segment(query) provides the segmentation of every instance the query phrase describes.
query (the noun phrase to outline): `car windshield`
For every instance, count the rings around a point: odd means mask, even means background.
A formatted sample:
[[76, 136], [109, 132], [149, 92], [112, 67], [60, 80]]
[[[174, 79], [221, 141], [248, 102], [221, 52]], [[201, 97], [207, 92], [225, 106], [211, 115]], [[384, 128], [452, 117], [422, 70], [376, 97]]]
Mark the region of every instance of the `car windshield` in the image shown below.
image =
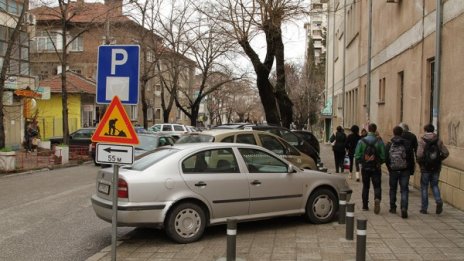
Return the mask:
[[166, 148], [161, 148], [157, 149], [141, 158], [135, 161], [132, 165], [127, 167], [127, 169], [142, 171], [163, 159], [179, 151], [179, 149], [171, 148], [173, 147], [170, 147]]
[[139, 143], [135, 148], [136, 150], [140, 150], [149, 151], [154, 149], [158, 147], [158, 138], [154, 136], [138, 135]]
[[176, 142], [177, 144], [190, 143], [197, 143], [208, 142], [212, 142], [214, 139], [214, 137], [210, 135], [206, 135], [202, 134], [203, 135], [187, 135], [180, 137], [178, 141]]

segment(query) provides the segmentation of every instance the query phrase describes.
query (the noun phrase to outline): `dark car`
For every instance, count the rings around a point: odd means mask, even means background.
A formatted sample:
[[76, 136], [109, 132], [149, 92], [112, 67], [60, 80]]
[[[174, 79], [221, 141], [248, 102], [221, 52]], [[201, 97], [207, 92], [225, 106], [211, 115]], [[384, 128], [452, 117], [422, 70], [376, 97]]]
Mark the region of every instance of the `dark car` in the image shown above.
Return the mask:
[[[175, 139], [169, 134], [160, 133], [148, 134], [139, 133], [137, 136], [139, 140], [139, 144], [134, 146], [134, 156], [136, 157], [142, 154], [155, 149], [162, 146], [171, 145], [175, 144]], [[96, 142], [92, 142], [89, 149], [91, 157], [94, 161], [95, 165], [98, 165], [95, 160], [96, 152]]]
[[309, 131], [299, 130], [294, 130], [291, 132], [293, 132], [300, 136], [301, 137], [315, 148], [318, 153], [320, 154], [320, 147], [318, 139], [317, 139], [313, 133]]
[[316, 148], [315, 148], [301, 137], [286, 128], [279, 126], [265, 124], [261, 125], [261, 124], [256, 125], [254, 124], [239, 123], [235, 124], [220, 125], [213, 128], [214, 129], [250, 129], [264, 131], [269, 132], [282, 138], [295, 147], [300, 151], [311, 157], [319, 166], [319, 170], [326, 171], [326, 168], [322, 168], [323, 165], [318, 152]]
[[[78, 131], [72, 132], [69, 136], [69, 146], [72, 147], [83, 147], [87, 148], [92, 142], [91, 143], [91, 138], [96, 128], [94, 127], [89, 127], [87, 128], [83, 128], [76, 130]], [[57, 145], [63, 143], [63, 137], [51, 137], [53, 138], [49, 138], [51, 145]]]

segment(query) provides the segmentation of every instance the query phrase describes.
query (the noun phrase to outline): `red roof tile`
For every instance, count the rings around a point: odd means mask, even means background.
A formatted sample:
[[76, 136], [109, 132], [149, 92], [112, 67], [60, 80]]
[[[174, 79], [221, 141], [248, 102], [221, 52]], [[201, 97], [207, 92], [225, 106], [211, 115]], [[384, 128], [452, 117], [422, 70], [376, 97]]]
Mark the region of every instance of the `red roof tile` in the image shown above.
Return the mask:
[[[78, 74], [71, 72], [66, 72], [67, 80], [67, 93], [81, 93], [96, 94], [96, 84], [94, 81], [85, 78]], [[39, 82], [39, 86], [44, 87], [50, 87], [52, 93], [61, 93], [62, 89], [61, 74], [59, 74], [43, 80]]]
[[[86, 3], [80, 4], [76, 2], [71, 2], [68, 8], [68, 15], [73, 15], [70, 22], [81, 23], [87, 23], [92, 22], [96, 23], [101, 22], [105, 22], [109, 18], [111, 22], [123, 22], [132, 21], [127, 16], [123, 15], [116, 9], [102, 3]], [[56, 21], [60, 20], [61, 16], [60, 7], [50, 7], [42, 6], [37, 8], [32, 9], [31, 11], [36, 17], [37, 21]]]

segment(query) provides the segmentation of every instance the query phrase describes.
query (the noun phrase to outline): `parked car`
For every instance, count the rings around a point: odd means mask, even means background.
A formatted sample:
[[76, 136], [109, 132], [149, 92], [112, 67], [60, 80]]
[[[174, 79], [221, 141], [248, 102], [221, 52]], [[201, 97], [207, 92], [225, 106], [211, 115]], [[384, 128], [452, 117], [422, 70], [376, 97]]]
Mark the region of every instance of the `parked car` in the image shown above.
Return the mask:
[[[134, 156], [136, 157], [142, 154], [155, 149], [162, 146], [168, 145], [172, 145], [175, 143], [175, 139], [168, 134], [162, 133], [146, 134], [139, 133], [137, 136], [139, 140], [139, 144], [134, 146]], [[96, 143], [92, 142], [89, 147], [89, 151], [92, 158], [95, 164], [96, 165], [100, 165], [95, 161], [96, 155]]]
[[320, 153], [320, 145], [318, 140], [312, 132], [303, 130], [292, 130], [292, 131], [301, 137], [307, 142], [314, 148], [315, 148], [319, 155]]
[[[313, 223], [326, 223], [332, 221], [338, 210], [339, 193], [346, 192], [349, 200], [352, 192], [343, 176], [301, 169], [268, 150], [259, 146], [239, 143], [191, 143], [162, 147], [135, 161], [132, 165], [123, 167], [119, 169], [117, 214], [119, 226], [143, 227], [148, 226], [163, 228], [171, 239], [179, 243], [189, 243], [199, 240], [207, 226], [226, 223], [228, 218], [234, 218], [240, 222], [287, 215], [302, 215]], [[96, 182], [96, 193], [91, 198], [93, 209], [98, 217], [108, 222], [112, 221], [112, 167], [98, 171]]]
[[149, 128], [149, 130], [151, 130], [155, 132], [170, 132], [185, 133], [189, 132], [189, 131], [186, 126], [179, 124], [163, 123], [165, 124], [156, 124]]
[[243, 143], [257, 145], [272, 151], [300, 168], [307, 169], [317, 170], [316, 162], [310, 157], [303, 153], [302, 153], [283, 139], [277, 136], [267, 132], [258, 131], [234, 130], [221, 129], [219, 130], [212, 130], [199, 133], [192, 133], [184, 134], [176, 143], [180, 144], [184, 143], [207, 142], [220, 142]]
[[[89, 127], [87, 128], [82, 128], [75, 131], [70, 134], [69, 135], [69, 145], [73, 147], [82, 147], [86, 148], [92, 143], [91, 138], [96, 128], [94, 127]], [[63, 143], [63, 137], [51, 137], [53, 138], [49, 138], [51, 145], [57, 145]]]
[[237, 124], [230, 124], [217, 126], [212, 129], [232, 129], [230, 128], [239, 129], [248, 129], [264, 131], [269, 132], [282, 138], [295, 147], [300, 151], [311, 157], [317, 164], [320, 171], [327, 171], [327, 169], [323, 167], [323, 164], [318, 152], [311, 144], [307, 142], [301, 137], [297, 135], [288, 129], [280, 126], [268, 125], [266, 124], [260, 125], [241, 123]]

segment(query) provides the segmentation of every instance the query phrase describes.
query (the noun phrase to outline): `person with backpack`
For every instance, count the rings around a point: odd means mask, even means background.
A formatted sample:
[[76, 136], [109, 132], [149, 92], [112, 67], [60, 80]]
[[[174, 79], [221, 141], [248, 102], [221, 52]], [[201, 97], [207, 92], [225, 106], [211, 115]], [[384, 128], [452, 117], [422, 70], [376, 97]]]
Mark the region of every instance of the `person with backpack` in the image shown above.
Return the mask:
[[361, 171], [363, 187], [362, 192], [362, 202], [363, 204], [362, 209], [367, 211], [368, 209], [370, 182], [372, 182], [374, 189], [374, 214], [380, 214], [381, 190], [381, 166], [385, 161], [385, 146], [382, 140], [376, 136], [377, 126], [372, 122], [368, 127], [368, 135], [359, 141], [355, 151], [355, 159], [361, 163]]
[[334, 153], [335, 165], [336, 173], [339, 173], [339, 169], [343, 174], [344, 170], [345, 146], [346, 139], [346, 135], [342, 127], [338, 126], [336, 129], [336, 133], [332, 134], [332, 135], [329, 140], [333, 145], [332, 148]]
[[412, 164], [409, 165], [410, 175], [413, 175], [415, 172], [415, 165], [416, 167], [415, 160], [415, 155], [417, 152], [418, 145], [418, 141], [416, 135], [409, 131], [409, 127], [406, 123], [402, 122], [398, 125], [403, 129], [403, 132], [402, 137], [407, 140], [408, 140], [414, 153], [413, 154], [412, 160]]
[[386, 163], [389, 173], [389, 182], [390, 188], [389, 192], [390, 200], [390, 213], [396, 214], [397, 205], [396, 204], [396, 198], [398, 183], [400, 185], [401, 201], [400, 200], [401, 214], [401, 218], [407, 218], [409, 188], [410, 170], [410, 165], [414, 163], [414, 153], [409, 141], [402, 137], [403, 130], [399, 125], [393, 128], [394, 136], [386, 146]]
[[439, 177], [441, 169], [442, 161], [449, 156], [449, 151], [443, 143], [434, 132], [436, 128], [431, 124], [426, 124], [424, 128], [425, 133], [418, 143], [418, 146], [416, 158], [420, 166], [421, 174], [421, 208], [420, 213], [427, 214], [428, 202], [428, 189], [429, 183], [432, 190], [436, 203], [436, 214], [441, 214], [443, 210], [443, 202], [440, 195], [440, 191], [438, 185]]
[[359, 168], [359, 162], [354, 160], [354, 156], [356, 147], [361, 137], [359, 134], [359, 128], [357, 125], [353, 125], [350, 130], [351, 130], [351, 134], [349, 134], [346, 140], [345, 147], [350, 161], [350, 165], [349, 170], [350, 171], [349, 178], [351, 179], [353, 175], [353, 166], [355, 166], [356, 173], [355, 171], [355, 173], [356, 181], [359, 182], [360, 178], [359, 173], [360, 169]]

